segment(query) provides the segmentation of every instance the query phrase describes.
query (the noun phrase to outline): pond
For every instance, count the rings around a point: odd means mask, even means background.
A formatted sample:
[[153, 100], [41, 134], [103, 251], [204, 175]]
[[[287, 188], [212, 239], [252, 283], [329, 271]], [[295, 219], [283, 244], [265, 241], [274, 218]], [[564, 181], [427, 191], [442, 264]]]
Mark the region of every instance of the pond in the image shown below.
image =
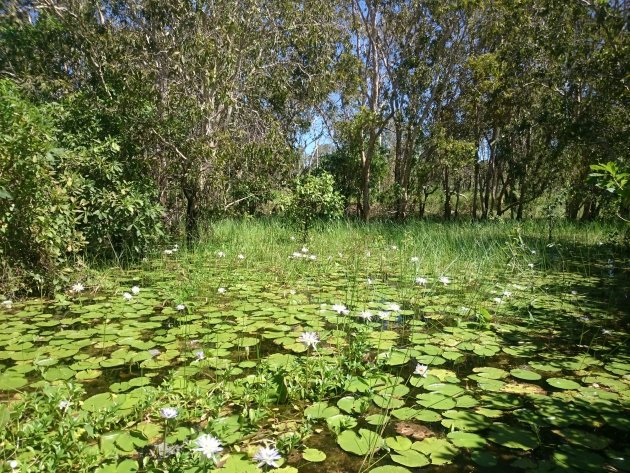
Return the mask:
[[[360, 246], [333, 253], [323, 243], [317, 252], [285, 240], [273, 260], [212, 248], [199, 253], [168, 252], [137, 267], [108, 274], [108, 284], [87, 284], [51, 300], [33, 299], [4, 304], [0, 310], [0, 442], [5, 471], [255, 471], [346, 472], [371, 471], [375, 473], [489, 471], [630, 471], [630, 353], [627, 326], [630, 309], [627, 259], [611, 260], [603, 250], [585, 261], [572, 258], [570, 249], [521, 247], [496, 260], [494, 266], [448, 265], [436, 268], [417, 249], [381, 242], [368, 250]], [[214, 453], [201, 449], [199, 438], [207, 434], [221, 443]]]

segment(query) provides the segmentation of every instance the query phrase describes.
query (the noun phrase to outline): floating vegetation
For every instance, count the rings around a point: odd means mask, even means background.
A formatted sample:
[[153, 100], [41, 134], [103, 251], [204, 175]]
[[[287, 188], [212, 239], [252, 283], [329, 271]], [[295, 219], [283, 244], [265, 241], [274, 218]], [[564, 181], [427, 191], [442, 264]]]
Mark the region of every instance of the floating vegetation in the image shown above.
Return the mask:
[[[585, 272], [575, 269], [531, 271], [529, 250], [507, 266], [483, 267], [484, 272], [430, 265], [412, 254], [423, 254], [398, 241], [396, 251], [384, 241], [371, 245], [369, 258], [362, 250], [326, 253], [323, 242], [316, 258], [291, 257], [279, 264], [277, 254], [267, 257], [215, 248], [193, 254], [168, 254], [110, 277], [110, 285], [100, 290], [83, 280], [55, 300], [14, 300], [0, 309], [0, 443], [4, 470], [129, 472], [140, 471], [203, 471], [252, 472], [270, 469], [284, 472], [330, 470], [398, 473], [426, 469], [496, 468], [500, 471], [628, 471], [630, 418], [630, 355], [627, 341], [628, 277], [621, 270], [613, 283], [605, 272], [598, 278], [594, 259]], [[541, 258], [559, 258], [557, 247], [540, 251]], [[278, 243], [290, 257], [290, 242]], [[309, 244], [309, 255], [315, 255], [316, 239]], [[566, 288], [580, 288], [579, 297]]]

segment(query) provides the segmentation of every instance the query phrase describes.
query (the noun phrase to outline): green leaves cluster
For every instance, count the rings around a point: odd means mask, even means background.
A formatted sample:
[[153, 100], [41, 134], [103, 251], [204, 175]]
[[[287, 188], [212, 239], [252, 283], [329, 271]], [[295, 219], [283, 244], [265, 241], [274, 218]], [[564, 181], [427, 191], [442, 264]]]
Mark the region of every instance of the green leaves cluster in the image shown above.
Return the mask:
[[292, 218], [301, 225], [302, 231], [306, 234], [316, 219], [332, 219], [339, 218], [343, 212], [343, 201], [342, 197], [334, 188], [334, 178], [329, 174], [325, 172], [318, 175], [308, 174], [296, 180], [294, 190], [289, 199], [288, 211]]
[[98, 255], [140, 254], [148, 245], [160, 237], [160, 208], [153, 202], [152, 191], [146, 182], [125, 178], [126, 167], [119, 159], [119, 148], [114, 140], [84, 139], [80, 145], [62, 134], [57, 121], [65, 114], [61, 104], [36, 105], [25, 99], [16, 85], [10, 81], [0, 81], [0, 198], [0, 253], [2, 257], [0, 283], [8, 292], [27, 291], [35, 287], [44, 292], [65, 284], [75, 257], [86, 252]]

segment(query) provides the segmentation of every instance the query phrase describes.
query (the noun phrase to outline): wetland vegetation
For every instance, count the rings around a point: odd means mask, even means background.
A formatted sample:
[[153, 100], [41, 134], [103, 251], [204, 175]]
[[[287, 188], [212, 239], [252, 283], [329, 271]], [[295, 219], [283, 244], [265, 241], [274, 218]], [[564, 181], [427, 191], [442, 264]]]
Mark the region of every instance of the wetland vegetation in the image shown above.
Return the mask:
[[0, 4], [0, 472], [183, 473], [317, 473], [504, 472], [545, 473], [630, 472], [630, 224], [630, 49], [627, 0], [68, 0], [3, 0]]
[[0, 318], [0, 387], [4, 401], [0, 409], [2, 457], [5, 469], [15, 460], [15, 471], [201, 471], [252, 472], [278, 467], [276, 471], [407, 472], [422, 468], [427, 471], [627, 471], [630, 421], [629, 287], [628, 254], [607, 240], [611, 226], [562, 224], [555, 228], [552, 239], [540, 238], [541, 224], [423, 223], [400, 225], [331, 224], [314, 230], [305, 242], [284, 223], [223, 221], [192, 252], [170, 247], [126, 269], [90, 270], [53, 300], [30, 299], [3, 306]]

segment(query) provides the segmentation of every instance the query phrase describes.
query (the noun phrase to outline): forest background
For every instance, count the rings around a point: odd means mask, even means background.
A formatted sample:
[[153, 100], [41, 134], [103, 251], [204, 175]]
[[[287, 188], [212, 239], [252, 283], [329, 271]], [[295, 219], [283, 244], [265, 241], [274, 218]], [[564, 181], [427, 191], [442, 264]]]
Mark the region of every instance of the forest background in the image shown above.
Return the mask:
[[315, 217], [347, 215], [366, 220], [434, 217], [484, 220], [499, 218], [629, 219], [628, 174], [630, 125], [628, 7], [626, 1], [478, 0], [357, 0], [317, 2], [294, 0], [132, 0], [4, 0], [0, 6], [0, 283], [6, 295], [37, 290], [44, 293], [66, 285], [73, 271], [86, 257], [130, 262], [166, 241], [194, 242], [211, 220], [226, 216], [292, 215], [306, 230]]

